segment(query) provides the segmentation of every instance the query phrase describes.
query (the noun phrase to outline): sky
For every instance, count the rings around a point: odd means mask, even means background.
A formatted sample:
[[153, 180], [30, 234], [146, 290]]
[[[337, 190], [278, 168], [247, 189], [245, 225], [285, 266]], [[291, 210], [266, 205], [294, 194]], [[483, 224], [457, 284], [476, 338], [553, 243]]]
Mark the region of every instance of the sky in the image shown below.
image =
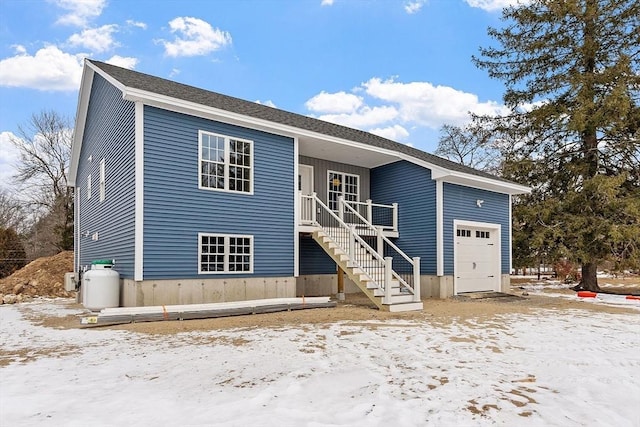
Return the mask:
[[492, 44], [486, 28], [501, 26], [501, 9], [517, 0], [182, 0], [0, 0], [0, 187], [10, 184], [17, 153], [9, 141], [18, 134], [18, 126], [28, 124], [32, 114], [51, 109], [74, 122], [83, 58], [99, 60], [190, 85], [364, 130], [431, 152], [436, 149], [441, 125], [465, 125], [469, 113], [499, 113], [505, 110], [502, 103], [503, 85], [472, 65], [471, 58], [481, 47]]
[[[488, 314], [476, 317], [424, 317], [228, 329], [219, 329], [216, 318], [199, 330], [189, 327], [188, 320], [168, 334], [146, 334], [129, 330], [58, 328], [55, 318], [87, 316], [70, 298], [0, 306], [0, 346], [2, 350], [0, 402], [0, 424], [8, 426], [157, 426], [176, 425], [349, 427], [479, 426], [637, 427], [640, 423], [638, 407], [640, 358], [640, 317], [634, 308], [616, 314], [590, 310], [586, 302], [561, 309], [541, 309], [523, 313]], [[277, 313], [257, 316], [282, 316]]]

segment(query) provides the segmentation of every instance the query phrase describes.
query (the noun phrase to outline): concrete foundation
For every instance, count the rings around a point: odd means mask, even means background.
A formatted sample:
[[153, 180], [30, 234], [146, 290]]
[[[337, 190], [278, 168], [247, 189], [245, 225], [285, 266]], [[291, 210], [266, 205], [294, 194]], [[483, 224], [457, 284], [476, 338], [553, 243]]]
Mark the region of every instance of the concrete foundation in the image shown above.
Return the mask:
[[[296, 296], [328, 296], [337, 294], [337, 274], [328, 274], [324, 275], [307, 275], [299, 276], [296, 280]], [[422, 299], [435, 298], [448, 298], [453, 296], [453, 276], [446, 276], [440, 277], [432, 275], [421, 276], [421, 286], [420, 293]], [[345, 293], [356, 293], [360, 292], [359, 288], [345, 274]]]
[[199, 304], [274, 298], [291, 298], [296, 296], [296, 279], [292, 277], [269, 277], [263, 278], [191, 279], [151, 280], [135, 281], [130, 279], [121, 280], [120, 305], [124, 307], [166, 305]]
[[502, 274], [501, 277], [501, 286], [500, 291], [504, 293], [511, 293], [510, 277], [512, 277], [508, 274]]

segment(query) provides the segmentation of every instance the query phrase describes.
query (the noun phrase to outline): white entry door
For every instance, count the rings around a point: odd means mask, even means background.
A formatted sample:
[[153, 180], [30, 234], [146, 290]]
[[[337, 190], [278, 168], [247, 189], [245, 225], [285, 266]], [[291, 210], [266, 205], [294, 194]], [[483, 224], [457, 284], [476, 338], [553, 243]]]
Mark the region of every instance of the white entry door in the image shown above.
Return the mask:
[[485, 224], [483, 226], [467, 224], [456, 224], [455, 229], [455, 252], [454, 257], [455, 293], [490, 291], [500, 291], [501, 272], [499, 236], [500, 230], [499, 225]]
[[314, 192], [313, 173], [314, 171], [313, 166], [299, 164], [298, 181], [298, 190], [304, 195], [310, 195]]

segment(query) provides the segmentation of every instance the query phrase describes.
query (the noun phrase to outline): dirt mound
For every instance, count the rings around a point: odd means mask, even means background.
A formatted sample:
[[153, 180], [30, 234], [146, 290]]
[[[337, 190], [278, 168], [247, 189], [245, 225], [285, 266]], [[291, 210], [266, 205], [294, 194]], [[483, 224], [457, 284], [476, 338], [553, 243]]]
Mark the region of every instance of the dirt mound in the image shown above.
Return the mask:
[[36, 296], [49, 297], [71, 297], [75, 295], [75, 292], [69, 292], [64, 290], [64, 273], [73, 271], [73, 251], [65, 251], [54, 256], [38, 258], [12, 274], [12, 275], [0, 280], [0, 294], [7, 295], [15, 295], [25, 297], [32, 297]]

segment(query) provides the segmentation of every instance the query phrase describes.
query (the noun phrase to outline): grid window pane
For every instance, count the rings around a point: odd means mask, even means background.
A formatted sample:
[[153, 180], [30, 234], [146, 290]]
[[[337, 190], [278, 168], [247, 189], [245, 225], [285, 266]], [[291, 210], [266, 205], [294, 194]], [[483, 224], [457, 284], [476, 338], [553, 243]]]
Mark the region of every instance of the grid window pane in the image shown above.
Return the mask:
[[200, 187], [242, 192], [251, 192], [251, 168], [252, 162], [251, 158], [252, 142], [248, 141], [242, 141], [226, 137], [200, 132]]
[[201, 235], [200, 242], [200, 272], [250, 272], [252, 269], [252, 239], [248, 237], [217, 235]]

